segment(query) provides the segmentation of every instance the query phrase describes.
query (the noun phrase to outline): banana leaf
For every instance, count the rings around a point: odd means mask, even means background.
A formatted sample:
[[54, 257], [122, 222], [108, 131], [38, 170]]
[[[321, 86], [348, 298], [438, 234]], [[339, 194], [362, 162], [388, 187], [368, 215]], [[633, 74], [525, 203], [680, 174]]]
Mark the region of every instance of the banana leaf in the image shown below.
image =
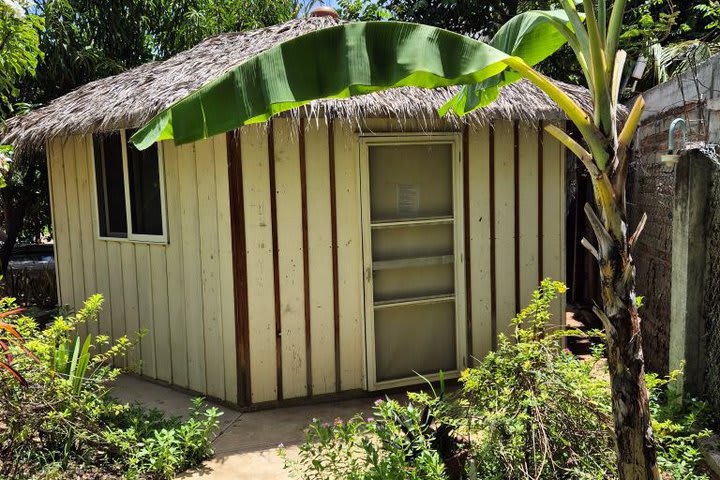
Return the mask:
[[[567, 42], [567, 36], [562, 33], [562, 27], [569, 33], [573, 31], [566, 12], [562, 10], [551, 11], [529, 11], [514, 17], [504, 24], [496, 33], [490, 41], [489, 45], [511, 56], [521, 58], [527, 64], [531, 66], [541, 62], [560, 48]], [[508, 69], [477, 84], [465, 85], [458, 94], [440, 109], [440, 114], [445, 115], [450, 109], [459, 115], [463, 115], [493, 102], [499, 94], [501, 88], [516, 81], [522, 77], [518, 72]]]
[[[562, 35], [554, 33], [548, 18], [563, 18], [564, 11], [527, 12], [516, 17], [498, 32], [501, 36], [494, 41], [499, 48], [468, 37], [430, 26], [399, 22], [379, 22], [351, 23], [315, 31], [287, 41], [265, 51], [238, 65], [161, 112], [132, 137], [132, 142], [142, 150], [158, 140], [174, 139], [177, 144], [189, 143], [237, 128], [243, 125], [265, 121], [275, 114], [300, 106], [316, 99], [343, 98], [404, 86], [431, 88], [454, 85], [478, 84], [503, 73], [508, 68], [505, 62], [512, 54], [531, 64], [546, 58], [562, 45]], [[516, 74], [498, 78], [495, 82], [507, 84], [519, 78]], [[500, 48], [507, 48], [511, 53], [504, 52]]]

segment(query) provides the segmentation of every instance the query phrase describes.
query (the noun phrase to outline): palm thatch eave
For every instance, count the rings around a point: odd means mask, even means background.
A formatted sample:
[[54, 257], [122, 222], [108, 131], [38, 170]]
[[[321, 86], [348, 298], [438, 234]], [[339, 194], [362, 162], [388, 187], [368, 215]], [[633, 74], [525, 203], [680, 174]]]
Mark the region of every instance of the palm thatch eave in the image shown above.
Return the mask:
[[[12, 144], [19, 150], [42, 148], [46, 142], [54, 138], [140, 127], [161, 111], [238, 64], [279, 43], [312, 31], [336, 25], [341, 21], [328, 17], [307, 17], [248, 32], [223, 34], [211, 37], [192, 48], [166, 60], [148, 63], [114, 76], [88, 83], [30, 113], [10, 119], [0, 137], [0, 143]], [[364, 118], [416, 119], [429, 126], [439, 120], [437, 110], [454, 95], [458, 88], [423, 89], [404, 87], [342, 100], [316, 101], [289, 114], [327, 119], [334, 118], [349, 120], [361, 126]], [[528, 81], [520, 81], [503, 89], [498, 99], [491, 105], [460, 118], [449, 114], [446, 120], [457, 126], [463, 123], [483, 125], [495, 120], [516, 120], [534, 125], [541, 120], [560, 120], [566, 117], [551, 99]], [[561, 83], [561, 87], [589, 112], [592, 108], [589, 93], [585, 88]]]

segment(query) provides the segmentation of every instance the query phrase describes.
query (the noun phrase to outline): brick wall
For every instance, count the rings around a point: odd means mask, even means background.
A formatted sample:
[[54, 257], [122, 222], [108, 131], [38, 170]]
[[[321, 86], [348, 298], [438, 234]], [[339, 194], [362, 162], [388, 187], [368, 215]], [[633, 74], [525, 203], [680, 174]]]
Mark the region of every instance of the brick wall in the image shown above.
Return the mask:
[[667, 151], [669, 124], [677, 117], [687, 118], [690, 122], [690, 140], [700, 138], [702, 129], [698, 120], [698, 104], [694, 102], [678, 107], [665, 109], [644, 119], [638, 130], [635, 141], [635, 157], [628, 188], [628, 206], [630, 229], [634, 230], [644, 212], [648, 215], [648, 220], [633, 255], [636, 266], [637, 292], [644, 297], [644, 305], [640, 312], [643, 322], [643, 344], [647, 369], [661, 373], [667, 373], [670, 329], [670, 303], [672, 243], [672, 221], [673, 195], [675, 178], [674, 169], [661, 163], [660, 156]]

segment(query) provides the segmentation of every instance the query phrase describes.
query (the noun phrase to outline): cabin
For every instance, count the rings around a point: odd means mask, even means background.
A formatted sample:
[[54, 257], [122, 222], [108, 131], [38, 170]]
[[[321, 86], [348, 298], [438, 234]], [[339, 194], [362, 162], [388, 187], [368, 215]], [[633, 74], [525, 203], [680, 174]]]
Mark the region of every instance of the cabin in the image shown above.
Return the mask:
[[[488, 353], [543, 277], [564, 278], [565, 238], [565, 151], [542, 127], [549, 123], [564, 125], [565, 117], [547, 96], [524, 80], [504, 88], [497, 102], [464, 117], [438, 117], [437, 109], [457, 90], [404, 88], [342, 100], [320, 101], [268, 121], [185, 146], [164, 140], [141, 153], [127, 142], [132, 132], [165, 108], [233, 66], [274, 45], [304, 33], [339, 23], [330, 16], [312, 16], [253, 31], [218, 35], [165, 61], [155, 62], [83, 86], [37, 110], [9, 121], [2, 140], [20, 150], [43, 149], [47, 152], [59, 300], [70, 308], [78, 308], [87, 297], [99, 291], [106, 299], [100, 319], [85, 332], [116, 338], [143, 330], [147, 332], [125, 363], [143, 376], [248, 409], [352, 395], [421, 383], [418, 373], [435, 380], [441, 370], [450, 378]], [[587, 90], [562, 83], [561, 87], [585, 106], [590, 104]], [[562, 305], [556, 306], [556, 321], [563, 322]]]

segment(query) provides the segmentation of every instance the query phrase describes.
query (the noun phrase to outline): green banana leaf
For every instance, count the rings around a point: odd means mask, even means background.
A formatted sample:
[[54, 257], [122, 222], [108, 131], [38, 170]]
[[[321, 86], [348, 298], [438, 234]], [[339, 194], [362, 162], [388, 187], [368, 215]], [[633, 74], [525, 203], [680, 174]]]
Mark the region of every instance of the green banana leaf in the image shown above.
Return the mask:
[[[315, 31], [282, 43], [245, 61], [176, 103], [156, 116], [132, 137], [132, 142], [140, 149], [148, 148], [153, 142], [174, 138], [177, 144], [189, 143], [237, 128], [243, 125], [265, 121], [276, 114], [321, 98], [342, 98], [403, 86], [430, 88], [445, 86], [477, 84], [503, 73], [508, 68], [504, 62], [510, 55], [497, 48], [472, 38], [430, 26], [398, 22], [368, 22], [346, 24]], [[541, 12], [527, 12], [516, 17], [500, 30], [506, 32], [497, 41], [497, 45], [523, 56], [525, 60], [535, 64], [561, 47], [560, 36], [552, 33]], [[514, 75], [496, 80], [505, 84], [520, 77]], [[560, 19], [563, 11], [544, 12]]]
[[[565, 27], [567, 32], [572, 32], [571, 24], [565, 11], [560, 10], [550, 11], [528, 11], [514, 17], [504, 24], [496, 33], [490, 41], [489, 45], [509, 55], [521, 58], [529, 65], [534, 65], [544, 60], [564, 45], [568, 39], [559, 28]], [[511, 70], [506, 70], [501, 73], [490, 78], [478, 84], [464, 86], [458, 94], [440, 109], [440, 114], [445, 115], [450, 109], [459, 115], [463, 115], [493, 102], [499, 94], [501, 88], [520, 79], [521, 75]]]

